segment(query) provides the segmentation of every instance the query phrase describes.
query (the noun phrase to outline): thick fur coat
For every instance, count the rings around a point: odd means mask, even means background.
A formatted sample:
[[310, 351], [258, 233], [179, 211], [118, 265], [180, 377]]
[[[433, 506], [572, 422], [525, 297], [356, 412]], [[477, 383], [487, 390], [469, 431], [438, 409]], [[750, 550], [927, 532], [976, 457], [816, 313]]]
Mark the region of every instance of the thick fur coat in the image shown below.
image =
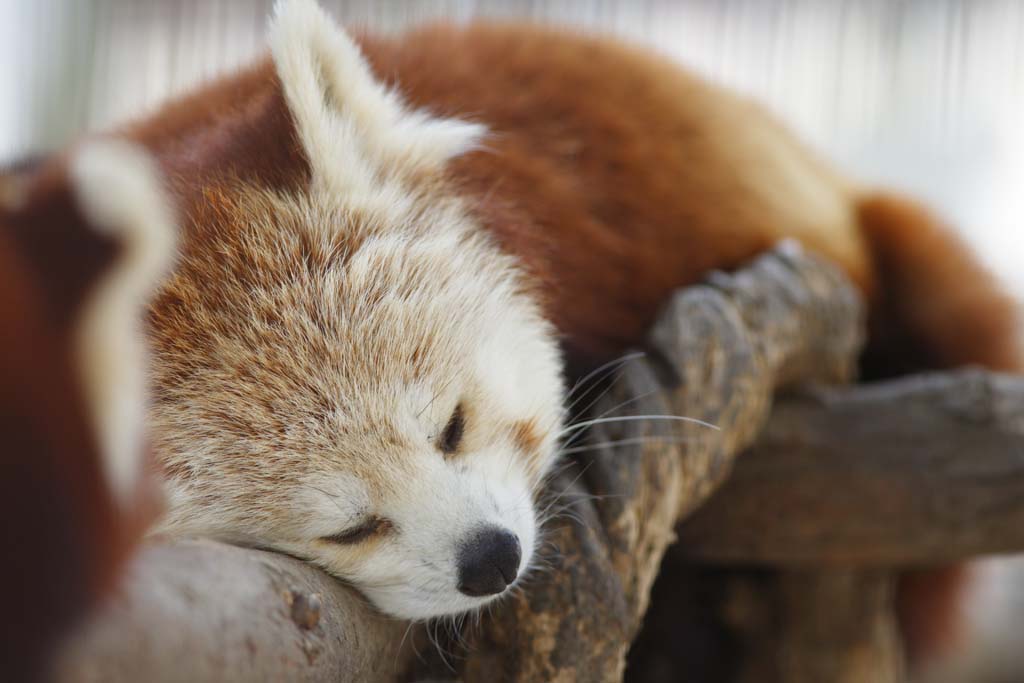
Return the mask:
[[467, 597], [459, 578], [467, 541], [483, 524], [512, 530], [521, 546], [520, 576], [528, 568], [540, 523], [530, 497], [556, 458], [565, 384], [638, 344], [670, 293], [719, 269], [735, 268], [784, 237], [796, 238], [843, 267], [871, 303], [871, 343], [863, 364], [870, 377], [973, 362], [1006, 371], [1023, 369], [1014, 305], [966, 249], [933, 215], [910, 200], [860, 187], [817, 158], [761, 108], [649, 52], [608, 39], [528, 25], [432, 26], [391, 38], [346, 35], [309, 0], [281, 3], [271, 29], [271, 57], [212, 84], [118, 133], [152, 152], [169, 180], [184, 229], [179, 264], [152, 309], [154, 443], [167, 477], [171, 503], [164, 530], [211, 535], [285, 550], [318, 563], [361, 588], [383, 610], [406, 617], [426, 617], [478, 607], [491, 598]]

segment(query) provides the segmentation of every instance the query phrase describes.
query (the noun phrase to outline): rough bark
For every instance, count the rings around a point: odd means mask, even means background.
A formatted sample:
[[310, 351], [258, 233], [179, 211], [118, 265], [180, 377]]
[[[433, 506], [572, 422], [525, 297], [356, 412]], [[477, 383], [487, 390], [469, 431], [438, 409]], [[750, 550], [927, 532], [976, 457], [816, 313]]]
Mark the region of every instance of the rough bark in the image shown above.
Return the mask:
[[[543, 572], [525, 584], [523, 593], [508, 601], [469, 636], [471, 644], [465, 659], [455, 668], [464, 681], [616, 681], [622, 678], [626, 654], [647, 608], [649, 592], [678, 519], [698, 506], [727, 476], [737, 453], [751, 443], [765, 422], [775, 388], [800, 381], [837, 382], [849, 379], [861, 341], [861, 309], [851, 288], [833, 268], [793, 248], [784, 248], [735, 275], [717, 275], [706, 285], [683, 290], [672, 301], [652, 331], [645, 357], [625, 364], [619, 377], [588, 414], [592, 416], [682, 415], [716, 425], [717, 430], [695, 423], [647, 419], [599, 424], [589, 430], [585, 451], [575, 452], [571, 464], [553, 483], [550, 490], [561, 494], [551, 505], [564, 507], [568, 513], [548, 530]], [[423, 672], [444, 677], [446, 669], [434, 665]]]
[[679, 527], [679, 551], [696, 561], [783, 566], [842, 565], [868, 567], [931, 566], [983, 555], [1024, 549], [1024, 378], [972, 369], [841, 388], [819, 388], [777, 401], [770, 421], [753, 448], [742, 456], [730, 478], [703, 507]]

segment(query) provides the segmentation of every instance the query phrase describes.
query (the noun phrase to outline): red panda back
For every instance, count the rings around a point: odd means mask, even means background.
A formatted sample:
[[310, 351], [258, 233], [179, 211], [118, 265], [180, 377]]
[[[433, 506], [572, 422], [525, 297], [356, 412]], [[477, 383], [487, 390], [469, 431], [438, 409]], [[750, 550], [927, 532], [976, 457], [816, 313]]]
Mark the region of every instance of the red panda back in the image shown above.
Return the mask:
[[873, 308], [876, 345], [895, 364], [874, 374], [897, 374], [906, 358], [918, 359], [916, 369], [978, 363], [994, 369], [1020, 369], [1014, 305], [966, 247], [921, 206], [893, 195], [867, 195], [838, 175], [756, 105], [689, 74], [670, 61], [614, 41], [531, 25], [481, 25], [459, 28], [435, 25], [391, 41], [363, 38], [363, 46], [380, 77], [390, 80], [412, 103], [440, 114], [476, 118], [493, 131], [483, 150], [454, 161], [450, 173], [472, 199], [484, 225], [537, 275], [552, 318], [567, 337], [569, 350], [598, 363], [641, 341], [657, 310], [675, 288], [696, 282], [713, 269], [733, 269], [783, 237], [796, 237], [842, 266], [869, 298]]
[[870, 272], [846, 186], [837, 175], [813, 157], [756, 105], [711, 85], [657, 55], [610, 40], [534, 26], [484, 24], [461, 28], [436, 25], [392, 41], [363, 38], [363, 46], [379, 77], [389, 80], [411, 103], [437, 113], [479, 120], [492, 131], [481, 150], [452, 161], [450, 175], [469, 197], [484, 225], [535, 274], [552, 319], [565, 337], [571, 368], [580, 372], [642, 341], [660, 306], [675, 288], [696, 282], [713, 269], [734, 269], [785, 236], [795, 236], [843, 265], [858, 282], [869, 287]]
[[[529, 25], [476, 24], [467, 27], [433, 26], [388, 40], [364, 35], [359, 41], [377, 74], [413, 104], [435, 113], [480, 121], [492, 130], [482, 149], [450, 161], [449, 174], [483, 224], [534, 276], [535, 287], [573, 356], [595, 364], [641, 341], [659, 308], [674, 289], [697, 282], [712, 270], [736, 268], [783, 237], [796, 237], [842, 266], [868, 296], [875, 311], [875, 349], [889, 354], [893, 366], [876, 374], [895, 374], [912, 354], [918, 369], [976, 362], [998, 370], [1020, 368], [1014, 305], [965, 247], [920, 206], [894, 195], [863, 195], [757, 106], [688, 73], [666, 59], [614, 41]], [[175, 188], [185, 230], [202, 229], [189, 220], [202, 209], [204, 187], [236, 179], [286, 191], [309, 176], [273, 66], [266, 60], [211, 84], [120, 132], [153, 152]]]

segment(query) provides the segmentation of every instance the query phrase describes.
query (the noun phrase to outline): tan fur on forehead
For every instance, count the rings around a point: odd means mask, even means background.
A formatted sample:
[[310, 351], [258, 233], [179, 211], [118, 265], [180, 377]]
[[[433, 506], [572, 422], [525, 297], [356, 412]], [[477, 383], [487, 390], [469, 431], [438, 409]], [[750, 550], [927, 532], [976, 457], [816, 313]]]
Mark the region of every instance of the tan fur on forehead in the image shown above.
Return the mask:
[[[190, 231], [203, 239], [190, 239], [177, 270], [158, 298], [151, 317], [156, 358], [156, 438], [169, 474], [221, 505], [233, 498], [239, 516], [249, 518], [251, 505], [270, 519], [275, 500], [284, 507], [293, 503], [287, 481], [297, 482], [318, 469], [330, 470], [342, 463], [378, 492], [402, 471], [401, 460], [384, 465], [375, 454], [407, 446], [419, 434], [399, 410], [411, 387], [423, 387], [418, 397], [424, 404], [454, 378], [463, 381], [463, 391], [474, 392], [470, 370], [478, 342], [500, 326], [497, 318], [516, 310], [546, 330], [532, 304], [519, 295], [518, 272], [463, 216], [458, 203], [437, 184], [410, 203], [408, 213], [384, 217], [346, 207], [345, 201], [326, 195], [284, 195], [235, 186], [208, 190], [208, 205]], [[232, 481], [245, 482], [233, 492]]]
[[[272, 53], [288, 112], [310, 174], [293, 183], [269, 185], [235, 177], [233, 170], [209, 174], [190, 205], [181, 261], [152, 308], [151, 323], [155, 359], [152, 419], [155, 445], [167, 476], [171, 506], [162, 529], [273, 545], [323, 560], [324, 547], [308, 545], [384, 505], [402, 506], [407, 526], [434, 491], [449, 497], [452, 518], [436, 527], [449, 534], [500, 504], [529, 543], [534, 531], [514, 502], [528, 495], [550, 463], [561, 416], [561, 377], [555, 338], [513, 259], [495, 246], [447, 184], [445, 161], [473, 146], [481, 127], [412, 110], [373, 78], [353, 42], [309, 1], [283, 3], [271, 31]], [[479, 454], [466, 463], [447, 464], [434, 444], [457, 404], [465, 404], [468, 422], [464, 449]], [[534, 452], [527, 453], [501, 425], [517, 419], [530, 421], [536, 428]], [[363, 553], [346, 552], [328, 563], [333, 571], [346, 571]], [[425, 484], [424, 477], [440, 480], [457, 475], [474, 482], [471, 496], [464, 484]], [[406, 531], [406, 544], [419, 542]]]

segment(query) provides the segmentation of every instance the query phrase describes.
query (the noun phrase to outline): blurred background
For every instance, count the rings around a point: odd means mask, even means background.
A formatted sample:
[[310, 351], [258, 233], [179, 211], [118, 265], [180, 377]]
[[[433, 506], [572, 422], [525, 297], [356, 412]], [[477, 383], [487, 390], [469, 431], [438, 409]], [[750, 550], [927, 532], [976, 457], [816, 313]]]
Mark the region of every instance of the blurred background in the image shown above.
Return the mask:
[[[436, 19], [464, 22], [477, 16], [527, 18], [613, 33], [651, 45], [709, 77], [760, 99], [825, 155], [857, 178], [910, 190], [933, 205], [955, 225], [1002, 279], [1024, 299], [1024, 2], [1011, 0], [978, 2], [947, 0], [722, 0], [596, 0], [592, 1], [466, 0], [322, 0], [345, 23], [392, 32], [411, 24]], [[260, 52], [272, 0], [0, 0], [0, 164], [62, 146], [84, 131], [102, 128], [149, 111], [170, 95], [245, 62]], [[984, 665], [1011, 680], [1024, 680], [1024, 593], [1016, 587], [1023, 572], [1011, 561], [984, 568], [993, 580], [981, 583], [971, 610], [987, 637], [960, 667]], [[998, 680], [964, 668], [952, 680]]]
[[[346, 23], [392, 32], [414, 23], [439, 19], [462, 22], [477, 16], [528, 18], [614, 33], [653, 46], [706, 75], [764, 101], [817, 148], [859, 178], [909, 189], [941, 210], [966, 236], [1005, 281], [1024, 296], [1024, 2], [935, 0], [560, 0], [323, 0]], [[264, 28], [273, 0], [0, 0], [0, 119], [0, 162], [60, 146], [82, 131], [104, 127], [153, 108], [167, 96], [249, 60], [262, 49]]]

